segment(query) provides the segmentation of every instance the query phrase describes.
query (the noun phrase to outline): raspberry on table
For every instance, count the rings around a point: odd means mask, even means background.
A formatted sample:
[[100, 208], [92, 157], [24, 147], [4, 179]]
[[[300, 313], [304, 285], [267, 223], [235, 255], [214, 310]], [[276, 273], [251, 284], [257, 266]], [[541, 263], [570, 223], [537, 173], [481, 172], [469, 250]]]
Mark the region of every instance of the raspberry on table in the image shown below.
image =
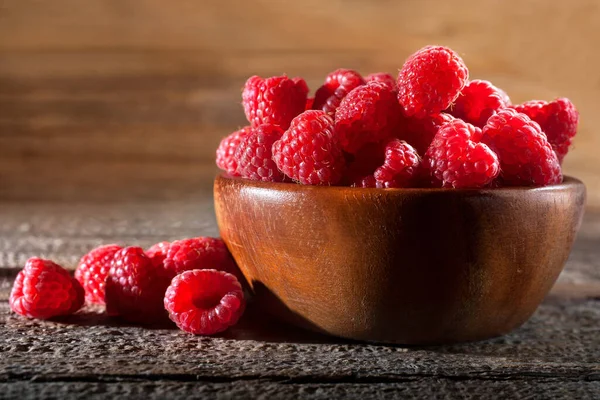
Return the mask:
[[455, 119], [450, 115], [445, 113], [441, 113], [422, 118], [406, 117], [401, 120], [399, 128], [395, 135], [399, 139], [404, 140], [415, 148], [420, 155], [424, 155], [440, 127], [446, 123]]
[[222, 139], [216, 153], [216, 163], [219, 168], [232, 176], [239, 176], [237, 169], [237, 163], [234, 157], [236, 151], [242, 139], [248, 135], [251, 131], [251, 126], [246, 126]]
[[402, 116], [402, 110], [397, 101], [394, 89], [388, 85], [380, 82], [372, 82], [353, 89], [341, 102], [335, 114], [335, 131], [342, 149], [349, 153], [354, 153], [367, 143], [379, 142], [388, 138], [394, 133]]
[[322, 110], [333, 117], [343, 98], [353, 89], [366, 83], [362, 76], [357, 72], [353, 70], [340, 68], [327, 75], [325, 83], [316, 91], [313, 105], [313, 109], [318, 110]]
[[428, 46], [421, 49], [409, 57], [404, 64], [399, 73], [397, 81], [398, 89], [398, 100], [403, 107], [406, 115], [420, 118], [439, 113], [449, 107], [456, 99], [468, 80], [468, 70], [462, 59], [451, 49], [441, 46]]
[[510, 106], [510, 100], [506, 100], [507, 96], [505, 92], [497, 88], [488, 81], [484, 80], [474, 80], [467, 83], [454, 103], [446, 111], [454, 116], [480, 128], [482, 128], [490, 117], [499, 110]]
[[365, 79], [366, 83], [373, 82], [379, 82], [385, 84], [389, 86], [394, 90], [396, 90], [397, 85], [396, 78], [395, 78], [390, 74], [382, 72], [378, 72], [380, 73], [373, 73], [368, 75]]
[[166, 257], [167, 252], [171, 242], [163, 241], [153, 245], [145, 251], [146, 256], [150, 259], [152, 263], [155, 268], [164, 268], [164, 260]]
[[198, 335], [212, 335], [223, 331], [236, 324], [243, 313], [245, 308], [245, 301], [242, 288], [236, 277], [228, 273], [211, 269], [193, 270], [186, 271], [176, 276], [167, 290], [164, 299], [164, 307], [168, 312], [170, 318], [181, 330]]
[[164, 293], [170, 282], [158, 268], [154, 267], [151, 260], [140, 247], [126, 247], [116, 253], [106, 281], [105, 294], [106, 309], [108, 314], [120, 317], [126, 321], [145, 324], [159, 323], [167, 319], [163, 304]]
[[431, 177], [440, 182], [442, 187], [463, 188], [480, 188], [489, 185], [498, 175], [500, 171], [500, 164], [497, 156], [488, 146], [481, 142], [482, 130], [459, 119], [455, 119], [444, 124], [437, 133], [424, 156], [424, 164]]
[[34, 257], [28, 260], [23, 270], [19, 272], [15, 280], [9, 299], [9, 303], [11, 310], [20, 315], [30, 318], [46, 319], [73, 314], [81, 308], [84, 302], [85, 296], [84, 290], [78, 281], [70, 276], [67, 270], [51, 261]]
[[537, 123], [531, 120], [528, 116], [513, 109], [503, 109], [489, 119], [483, 130], [482, 142], [486, 143], [499, 157], [501, 168], [501, 180], [504, 185], [515, 186], [543, 186], [562, 182], [561, 168], [557, 157], [546, 137]]
[[572, 102], [566, 98], [559, 98], [551, 102], [536, 100], [530, 101], [514, 107], [515, 110], [526, 115], [531, 119], [539, 124], [542, 130], [546, 135], [548, 141], [556, 153], [560, 163], [568, 152], [574, 136], [576, 135], [579, 121], [579, 114]]
[[264, 124], [278, 125], [283, 129], [287, 129], [292, 119], [305, 110], [309, 88], [303, 78], [295, 78], [291, 79], [284, 75], [264, 79], [257, 76], [250, 77], [245, 84], [242, 95], [242, 103], [246, 116], [252, 127], [257, 127]]
[[262, 125], [254, 129], [245, 137], [240, 141], [234, 157], [238, 167], [238, 174], [244, 178], [269, 182], [279, 182], [283, 181], [285, 176], [277, 167], [272, 158], [272, 147], [273, 143], [281, 138], [283, 131], [278, 126], [272, 125]]
[[273, 144], [273, 158], [278, 168], [295, 181], [303, 184], [316, 185], [335, 185], [341, 180], [345, 165], [345, 159], [337, 138], [334, 133], [334, 120], [322, 110], [308, 110], [301, 114], [293, 120], [289, 128], [280, 139]]
[[397, 139], [392, 139], [386, 143], [382, 150], [384, 162], [371, 174], [355, 180], [352, 186], [359, 187], [394, 188], [411, 187], [417, 180], [420, 167], [421, 159], [414, 148], [404, 141]]
[[82, 257], [79, 263], [74, 275], [85, 291], [85, 298], [88, 303], [104, 304], [105, 290], [105, 282], [113, 260], [115, 253], [123, 248], [115, 244], [109, 244], [94, 249]]
[[164, 261], [164, 267], [170, 280], [176, 275], [188, 270], [197, 269], [214, 269], [230, 273], [241, 279], [241, 275], [234, 260], [222, 239], [210, 237], [198, 237], [174, 241], [171, 243], [167, 251]]

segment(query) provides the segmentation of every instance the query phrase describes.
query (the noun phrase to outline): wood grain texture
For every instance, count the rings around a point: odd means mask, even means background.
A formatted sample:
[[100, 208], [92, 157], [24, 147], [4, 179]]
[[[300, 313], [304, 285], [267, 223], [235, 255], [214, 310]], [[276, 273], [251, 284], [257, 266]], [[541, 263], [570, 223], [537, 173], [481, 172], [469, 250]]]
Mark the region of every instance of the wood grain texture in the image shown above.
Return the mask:
[[[428, 43], [451, 45], [464, 56], [473, 77], [490, 79], [509, 92], [515, 103], [534, 98], [570, 97], [581, 110], [581, 128], [572, 153], [566, 158], [565, 171], [582, 179], [589, 187], [589, 206], [600, 207], [600, 164], [595, 156], [600, 147], [594, 128], [600, 121], [595, 109], [600, 90], [596, 45], [600, 32], [600, 4], [593, 0], [570, 2], [531, 0], [445, 2], [438, 0], [416, 1], [285, 1], [261, 0], [250, 3], [235, 0], [177, 1], [166, 4], [158, 0], [89, 1], [61, 0], [45, 2], [6, 0], [0, 9], [0, 197], [15, 199], [43, 197], [47, 199], [88, 198], [92, 199], [166, 197], [188, 192], [194, 176], [211, 165], [218, 138], [244, 124], [239, 95], [244, 80], [251, 74], [268, 75], [285, 73], [305, 76], [314, 91], [328, 71], [343, 65], [366, 73], [381, 70], [394, 72], [411, 52]], [[94, 189], [112, 180], [111, 190]], [[136, 185], [155, 188], [141, 190]]]

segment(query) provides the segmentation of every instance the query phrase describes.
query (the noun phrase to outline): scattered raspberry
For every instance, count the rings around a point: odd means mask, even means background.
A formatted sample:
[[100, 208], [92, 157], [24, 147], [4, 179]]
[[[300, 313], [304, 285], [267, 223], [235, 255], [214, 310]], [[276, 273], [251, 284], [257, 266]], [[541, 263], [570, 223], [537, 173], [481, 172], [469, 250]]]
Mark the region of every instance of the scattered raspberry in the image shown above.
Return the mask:
[[171, 242], [164, 241], [155, 244], [145, 251], [146, 256], [149, 258], [155, 268], [163, 268], [164, 264], [164, 260], [166, 257], [167, 252]]
[[255, 129], [240, 141], [238, 148], [235, 154], [234, 158], [238, 166], [238, 173], [243, 177], [248, 179], [275, 182], [280, 182], [284, 180], [284, 175], [277, 167], [272, 158], [272, 147], [273, 143], [281, 138], [283, 131], [278, 126], [270, 125], [261, 125]]
[[117, 315], [127, 321], [148, 324], [164, 321], [166, 316], [162, 301], [169, 282], [152, 263], [141, 247], [126, 247], [115, 254], [106, 282], [105, 293], [106, 308], [108, 315]]
[[440, 46], [427, 46], [410, 56], [405, 63], [399, 73], [397, 82], [398, 86], [398, 100], [403, 107], [407, 116], [414, 116], [418, 118], [422, 118], [428, 115], [436, 114], [449, 107], [452, 102], [456, 99], [468, 80], [468, 70], [463, 61], [455, 52], [448, 48]]
[[383, 83], [377, 82], [372, 82], [353, 89], [341, 102], [335, 114], [335, 131], [343, 150], [353, 154], [367, 143], [379, 142], [390, 137], [396, 129], [402, 114], [402, 110], [397, 101], [393, 88]]
[[334, 135], [334, 120], [323, 111], [313, 110], [308, 110], [294, 119], [289, 128], [283, 135], [281, 139], [275, 142], [273, 146], [273, 158], [279, 169], [292, 179], [303, 184], [318, 185], [333, 185], [340, 182], [345, 164], [345, 159], [337, 139]]
[[507, 107], [510, 103], [505, 100], [506, 94], [486, 80], [472, 80], [463, 89], [453, 105], [446, 111], [454, 116], [474, 125], [481, 128], [485, 125], [488, 119], [499, 110]]
[[461, 120], [456, 119], [443, 125], [438, 131], [424, 157], [424, 163], [431, 176], [442, 183], [442, 187], [465, 188], [479, 188], [490, 184], [498, 175], [500, 167], [498, 158], [494, 152], [484, 144], [480, 142], [482, 133], [480, 129]]
[[499, 157], [502, 171], [501, 176], [503, 184], [508, 185], [542, 186], [562, 182], [562, 174], [559, 162], [546, 137], [539, 125], [527, 116], [512, 109], [506, 109], [500, 111], [489, 119], [483, 130], [483, 140]]
[[313, 107], [313, 109], [322, 110], [333, 117], [342, 100], [350, 91], [357, 87], [365, 84], [365, 81], [359, 73], [353, 70], [345, 69], [338, 69], [327, 75], [325, 82], [316, 92]]
[[188, 270], [197, 269], [215, 269], [233, 274], [241, 278], [235, 262], [225, 244], [221, 239], [209, 237], [194, 238], [179, 240], [172, 242], [168, 249], [164, 262], [164, 266], [170, 280], [176, 275]]
[[419, 154], [423, 155], [426, 151], [437, 133], [440, 127], [446, 123], [455, 119], [450, 115], [445, 113], [441, 113], [428, 116], [423, 118], [407, 117], [401, 120], [400, 126], [396, 135], [399, 139], [404, 140], [415, 148]]
[[9, 305], [14, 312], [26, 317], [44, 319], [72, 314], [79, 310], [83, 305], [85, 296], [84, 291], [79, 282], [70, 276], [67, 270], [50, 261], [37, 258], [30, 258], [23, 269], [18, 274], [13, 285], [9, 300]]
[[542, 130], [546, 135], [548, 141], [556, 153], [560, 162], [561, 162], [567, 154], [573, 138], [576, 134], [579, 120], [579, 113], [569, 99], [565, 98], [559, 98], [551, 102], [539, 101], [530, 101], [514, 107], [517, 111], [526, 115], [539, 124]]
[[110, 245], [101, 246], [91, 251], [82, 257], [75, 272], [75, 277], [85, 290], [85, 299], [90, 303], [104, 304], [105, 290], [105, 282], [115, 253], [123, 248], [115, 244], [108, 244]]
[[232, 176], [240, 176], [237, 172], [237, 163], [234, 156], [241, 140], [251, 132], [251, 127], [247, 126], [239, 130], [222, 139], [216, 153], [216, 163], [219, 168]]
[[164, 299], [164, 308], [168, 311], [170, 319], [181, 329], [192, 334], [203, 335], [212, 335], [224, 331], [229, 327], [235, 325], [245, 310], [245, 300], [241, 286], [235, 276], [224, 272], [211, 269], [206, 270], [192, 270], [184, 272], [174, 278], [167, 290]]
[[248, 79], [243, 90], [242, 97], [242, 102], [246, 116], [253, 128], [265, 124], [279, 125], [282, 129], [287, 129], [292, 119], [305, 110], [307, 99], [308, 87], [305, 81], [300, 78], [289, 79], [286, 75], [264, 79], [258, 76], [254, 76]]
[[387, 73], [379, 72], [381, 73], [375, 73], [368, 75], [365, 79], [366, 83], [373, 82], [379, 82], [387, 85], [393, 89], [394, 90], [395, 90], [397, 85], [396, 80], [393, 76]]

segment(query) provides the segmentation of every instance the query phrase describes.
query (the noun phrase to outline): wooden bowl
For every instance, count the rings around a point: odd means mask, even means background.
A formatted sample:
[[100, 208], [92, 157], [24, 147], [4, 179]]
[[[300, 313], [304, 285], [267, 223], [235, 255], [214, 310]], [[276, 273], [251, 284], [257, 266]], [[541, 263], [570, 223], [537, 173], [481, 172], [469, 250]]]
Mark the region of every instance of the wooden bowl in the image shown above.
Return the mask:
[[524, 323], [534, 312], [556, 280], [568, 257], [583, 215], [586, 191], [581, 181], [567, 176], [562, 184], [541, 188], [509, 188], [478, 190], [429, 189], [369, 189], [342, 187], [319, 187], [280, 183], [269, 183], [219, 176], [215, 182], [214, 190], [217, 219], [221, 234], [255, 294], [258, 306], [282, 319], [302, 327], [345, 338], [407, 344], [438, 344], [478, 340], [505, 334]]

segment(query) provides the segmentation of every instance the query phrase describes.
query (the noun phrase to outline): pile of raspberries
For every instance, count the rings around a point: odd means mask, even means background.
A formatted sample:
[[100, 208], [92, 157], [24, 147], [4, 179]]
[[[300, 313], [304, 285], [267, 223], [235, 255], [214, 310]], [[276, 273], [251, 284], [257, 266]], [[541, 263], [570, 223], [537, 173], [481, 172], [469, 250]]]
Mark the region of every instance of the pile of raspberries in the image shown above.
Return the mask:
[[145, 251], [139, 247], [124, 247], [114, 244], [98, 247], [81, 258], [73, 278], [66, 269], [51, 261], [32, 257], [17, 275], [9, 299], [10, 308], [16, 313], [29, 318], [48, 319], [70, 315], [81, 309], [85, 302], [91, 305], [104, 305], [107, 314], [128, 322], [145, 325], [162, 325], [170, 319], [181, 329], [194, 334], [209, 335], [218, 333], [237, 323], [245, 309], [243, 278], [223, 241], [217, 238], [201, 237], [156, 244]]
[[386, 73], [376, 73], [364, 77], [354, 70], [339, 69], [330, 73], [312, 97], [308, 97], [309, 89], [304, 79], [279, 76], [264, 79], [255, 75], [248, 79], [243, 89], [242, 103], [249, 125], [225, 137], [216, 151], [216, 165], [231, 176], [270, 182], [293, 182], [309, 185], [337, 185], [367, 188], [479, 188], [513, 186], [543, 186], [562, 182], [561, 164], [577, 131], [579, 113], [567, 98], [559, 98], [551, 102], [536, 100], [514, 106], [505, 92], [484, 80], [470, 80], [466, 64], [452, 49], [440, 46], [426, 46], [409, 57], [400, 70], [397, 79]]

